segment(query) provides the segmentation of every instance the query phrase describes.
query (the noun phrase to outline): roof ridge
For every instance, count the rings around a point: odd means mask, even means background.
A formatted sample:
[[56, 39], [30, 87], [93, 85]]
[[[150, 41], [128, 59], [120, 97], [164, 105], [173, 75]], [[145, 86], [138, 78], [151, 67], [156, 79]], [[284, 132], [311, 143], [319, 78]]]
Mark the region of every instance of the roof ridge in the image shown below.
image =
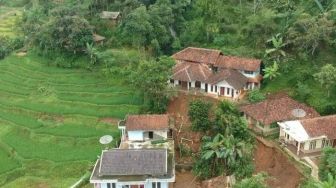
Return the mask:
[[327, 118], [334, 117], [336, 118], [336, 114], [332, 114], [330, 115], [322, 116], [310, 118], [302, 119], [298, 121], [302, 121], [313, 120], [319, 119], [323, 119]]

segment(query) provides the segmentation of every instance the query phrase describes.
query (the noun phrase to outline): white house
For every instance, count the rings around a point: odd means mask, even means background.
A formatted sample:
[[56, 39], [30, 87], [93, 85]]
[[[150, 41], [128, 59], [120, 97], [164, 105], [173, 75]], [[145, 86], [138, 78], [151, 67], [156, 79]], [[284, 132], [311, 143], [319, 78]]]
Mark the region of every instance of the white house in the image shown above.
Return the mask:
[[102, 152], [100, 159], [97, 160], [92, 174], [90, 178], [90, 183], [92, 183], [95, 188], [169, 188], [169, 183], [175, 182], [174, 166], [173, 157], [168, 155], [172, 155], [165, 149], [155, 149], [114, 149]]
[[[325, 116], [307, 119], [301, 120], [297, 120], [281, 122], [277, 122], [280, 128], [280, 132], [279, 136], [280, 140], [282, 140], [286, 143], [288, 148], [291, 149], [295, 154], [299, 156], [307, 154], [319, 154], [324, 147], [330, 146], [335, 147], [336, 145], [336, 115], [329, 116]], [[295, 148], [295, 151], [292, 149]]]
[[160, 140], [164, 140], [168, 138], [168, 134], [170, 133], [169, 124], [170, 123], [169, 116], [165, 114], [163, 115], [154, 115], [150, 114], [152, 115], [131, 115], [127, 116], [125, 120], [121, 121], [118, 126], [122, 133], [122, 140], [135, 141]]
[[[277, 122], [281, 121], [285, 121], [310, 118], [319, 117], [319, 113], [315, 111], [315, 109], [297, 101], [284, 94], [276, 94], [269, 97], [265, 100], [258, 103], [244, 105], [240, 107], [240, 110], [244, 115], [248, 122], [249, 128], [254, 130], [256, 132], [264, 134], [262, 135], [267, 135], [272, 134], [280, 130], [279, 129]], [[301, 112], [299, 114], [296, 112]]]
[[170, 183], [175, 181], [174, 145], [174, 141], [168, 138], [170, 133], [169, 125], [170, 121], [168, 115], [128, 115], [125, 120], [119, 122], [118, 126], [122, 133], [122, 138], [119, 148], [103, 151], [100, 158], [97, 161], [91, 176], [90, 181], [94, 186], [96, 188], [168, 188]]
[[256, 59], [252, 59], [229, 56], [224, 56], [220, 51], [216, 50], [189, 47], [177, 53], [172, 56], [176, 62], [170, 82], [171, 84], [188, 90], [194, 88], [201, 90], [207, 93], [222, 96], [233, 98], [238, 98], [243, 91], [260, 87], [260, 82], [262, 78], [260, 71], [261, 61]]

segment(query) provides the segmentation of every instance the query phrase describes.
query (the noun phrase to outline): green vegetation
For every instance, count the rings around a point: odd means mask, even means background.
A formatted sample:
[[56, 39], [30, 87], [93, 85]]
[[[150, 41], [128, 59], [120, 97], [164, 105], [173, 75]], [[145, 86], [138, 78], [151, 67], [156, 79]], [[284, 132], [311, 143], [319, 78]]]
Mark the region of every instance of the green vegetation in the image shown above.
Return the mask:
[[335, 177], [336, 175], [336, 154], [336, 149], [328, 147], [323, 150], [323, 153], [320, 161], [319, 168], [319, 176], [321, 181], [326, 181], [330, 178], [327, 176]]
[[218, 106], [216, 112], [216, 119], [209, 131], [210, 136], [204, 136], [202, 139], [202, 144], [200, 153], [196, 156], [193, 168], [193, 173], [198, 177], [202, 179], [206, 179], [222, 175], [234, 175], [239, 179], [252, 176], [254, 168], [252, 160], [253, 143], [254, 143], [253, 137], [247, 129], [247, 123], [241, 118], [238, 110], [231, 102], [223, 101]]
[[205, 132], [211, 128], [211, 122], [209, 118], [210, 114], [210, 110], [212, 106], [212, 104], [202, 100], [196, 100], [191, 102], [190, 101], [188, 115], [190, 120], [192, 123], [192, 129], [195, 131], [200, 131]]
[[260, 174], [253, 175], [253, 176], [249, 178], [245, 178], [236, 184], [235, 183], [234, 188], [268, 188], [268, 186], [266, 184], [267, 175], [262, 173], [258, 173]]
[[0, 111], [0, 186], [11, 187], [37, 187], [41, 185], [51, 185], [55, 187], [68, 187], [77, 181], [92, 166], [103, 147], [98, 141], [101, 136], [108, 134], [113, 136], [115, 140], [119, 140], [119, 131], [115, 125], [104, 123], [103, 118], [121, 118], [130, 113], [138, 113], [142, 100], [132, 89], [123, 85], [124, 81], [120, 77], [108, 78], [99, 71], [91, 71], [79, 69], [66, 69], [48, 66], [50, 60], [29, 54], [25, 57], [10, 56], [0, 62]]

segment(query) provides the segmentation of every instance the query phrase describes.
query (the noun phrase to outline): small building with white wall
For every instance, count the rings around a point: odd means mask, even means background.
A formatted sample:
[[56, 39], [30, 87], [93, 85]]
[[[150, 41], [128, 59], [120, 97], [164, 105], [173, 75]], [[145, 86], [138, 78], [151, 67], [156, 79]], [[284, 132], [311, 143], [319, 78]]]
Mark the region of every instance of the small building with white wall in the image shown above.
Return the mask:
[[295, 148], [294, 154], [298, 155], [302, 155], [314, 153], [318, 155], [322, 150], [324, 148], [329, 146], [334, 147], [336, 146], [336, 115], [329, 116], [325, 116], [300, 120], [287, 121], [281, 122], [277, 122], [280, 128], [279, 139], [283, 141], [288, 147]]

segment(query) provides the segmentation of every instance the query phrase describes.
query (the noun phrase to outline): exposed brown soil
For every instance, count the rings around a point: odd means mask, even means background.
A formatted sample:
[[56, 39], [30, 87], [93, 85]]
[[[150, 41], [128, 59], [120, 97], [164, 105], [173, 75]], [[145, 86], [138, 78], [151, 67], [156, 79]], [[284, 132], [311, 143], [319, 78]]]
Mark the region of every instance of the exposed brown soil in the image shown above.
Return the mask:
[[218, 100], [210, 97], [205, 96], [201, 96], [189, 95], [182, 93], [180, 95], [172, 100], [171, 101], [168, 107], [168, 114], [173, 117], [174, 117], [175, 123], [173, 130], [173, 135], [175, 143], [176, 152], [176, 158], [177, 162], [190, 162], [192, 161], [191, 157], [184, 157], [182, 160], [179, 155], [178, 144], [182, 143], [194, 152], [198, 152], [202, 135], [203, 134], [191, 131], [191, 126], [190, 122], [188, 118], [188, 107], [190, 102], [197, 99], [203, 99], [209, 102], [218, 103]]
[[297, 188], [300, 183], [303, 177], [303, 176], [299, 171], [289, 160], [283, 153], [276, 148], [271, 146], [273, 143], [266, 143], [266, 145], [258, 140], [254, 154], [254, 160], [256, 168], [255, 170], [258, 174], [258, 172], [266, 172], [270, 177], [268, 183], [270, 187], [275, 188]]
[[197, 187], [198, 182], [197, 181], [191, 172], [185, 171], [187, 172], [176, 172], [176, 180], [172, 187], [175, 188], [193, 188]]
[[[264, 144], [258, 140], [254, 154], [254, 159], [256, 168], [254, 172], [267, 172], [270, 177], [268, 183], [271, 188], [297, 188], [303, 177], [303, 176], [299, 171], [289, 160], [283, 153], [273, 146], [273, 143], [265, 141]], [[215, 104], [218, 103], [218, 100], [210, 97], [181, 94], [171, 101], [168, 108], [168, 113], [174, 117], [176, 122], [175, 127], [173, 132], [176, 146], [180, 143], [182, 138], [183, 138], [193, 141], [191, 142], [184, 140], [183, 142], [187, 144], [194, 152], [198, 151], [200, 144], [201, 134], [191, 131], [190, 126], [190, 122], [188, 118], [188, 106], [190, 101], [200, 98], [202, 98]], [[189, 183], [195, 178], [190, 172], [176, 173], [176, 183], [174, 184], [174, 188], [183, 188], [196, 187], [200, 183], [195, 181], [195, 186], [189, 186]], [[179, 151], [176, 149], [176, 159], [178, 163], [188, 162], [192, 162], [191, 158], [179, 158]]]

